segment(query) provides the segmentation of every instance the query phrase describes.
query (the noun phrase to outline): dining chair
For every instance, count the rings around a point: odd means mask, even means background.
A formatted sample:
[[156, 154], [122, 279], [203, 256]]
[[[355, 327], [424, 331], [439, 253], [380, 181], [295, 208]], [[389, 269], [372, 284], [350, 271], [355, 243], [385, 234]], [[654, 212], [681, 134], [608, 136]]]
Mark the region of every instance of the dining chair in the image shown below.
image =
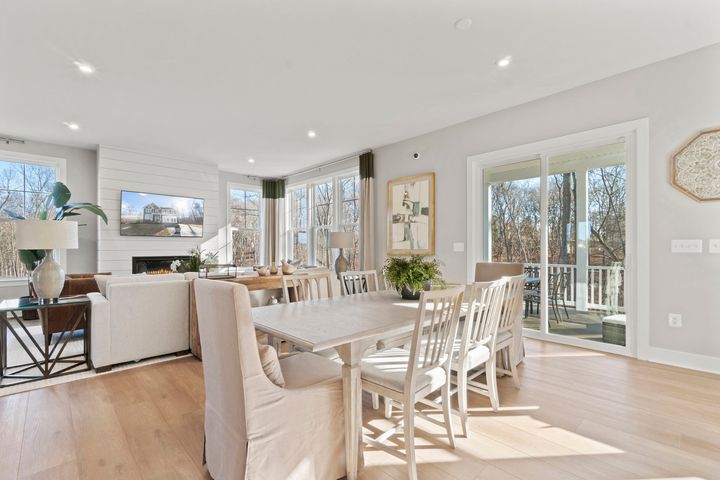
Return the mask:
[[378, 281], [377, 270], [367, 270], [365, 271], [356, 271], [340, 272], [340, 279], [341, 287], [343, 295], [351, 295], [359, 293], [366, 293], [380, 290], [380, 285]]
[[514, 385], [517, 389], [520, 387], [517, 369], [517, 349], [521, 346], [522, 328], [521, 309], [522, 311], [525, 280], [525, 274], [513, 276], [502, 277], [508, 282], [500, 314], [500, 318], [497, 331], [496, 340], [496, 351], [501, 352], [506, 349], [508, 354], [507, 362], [503, 362], [509, 364], [509, 370], [501, 365], [496, 368], [497, 373], [512, 376]]
[[298, 353], [276, 361], [284, 378], [285, 387], [276, 386], [263, 368], [254, 331], [249, 294], [246, 286], [213, 280], [199, 279], [194, 282], [203, 359], [205, 393], [204, 460], [210, 475], [216, 479], [338, 479], [346, 474], [344, 439], [344, 411], [341, 366], [311, 353]]
[[305, 272], [282, 276], [283, 298], [285, 303], [290, 303], [290, 301], [299, 301], [316, 300], [322, 298], [334, 298], [332, 275], [329, 270], [316, 272]]
[[[456, 373], [457, 385], [458, 407], [464, 436], [468, 437], [467, 422], [467, 391], [470, 390], [489, 397], [494, 411], [498, 410], [499, 405], [496, 375], [496, 338], [506, 292], [510, 283], [506, 278], [497, 281], [472, 283], [468, 289], [468, 308], [459, 338], [455, 341], [452, 358], [451, 369]], [[486, 376], [486, 384], [480, 383], [477, 379], [484, 372]]]
[[[450, 371], [453, 342], [457, 332], [458, 322], [465, 285], [446, 289], [422, 292], [412, 338], [410, 350], [399, 348], [393, 348], [373, 353], [360, 361], [362, 390], [384, 396], [403, 408], [403, 417], [400, 422], [377, 437], [363, 436], [364, 442], [407, 461], [409, 479], [417, 480], [414, 440], [415, 414], [422, 416], [433, 423], [445, 427], [450, 447], [455, 448], [450, 401]], [[415, 404], [437, 390], [442, 390], [444, 423], [415, 410]], [[405, 452], [398, 451], [385, 443], [392, 435], [403, 429]]]

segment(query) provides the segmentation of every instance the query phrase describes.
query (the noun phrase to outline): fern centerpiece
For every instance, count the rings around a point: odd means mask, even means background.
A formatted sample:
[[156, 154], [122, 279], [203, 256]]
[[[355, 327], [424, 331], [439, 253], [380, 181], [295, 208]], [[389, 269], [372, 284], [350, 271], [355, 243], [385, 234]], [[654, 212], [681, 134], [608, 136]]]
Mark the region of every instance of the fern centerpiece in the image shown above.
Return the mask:
[[421, 256], [412, 256], [408, 258], [404, 257], [388, 257], [383, 268], [383, 273], [387, 282], [400, 293], [403, 299], [414, 300], [419, 299], [420, 295], [423, 290], [429, 290], [433, 284], [441, 285], [445, 285], [440, 268], [440, 262], [436, 259], [427, 260]]

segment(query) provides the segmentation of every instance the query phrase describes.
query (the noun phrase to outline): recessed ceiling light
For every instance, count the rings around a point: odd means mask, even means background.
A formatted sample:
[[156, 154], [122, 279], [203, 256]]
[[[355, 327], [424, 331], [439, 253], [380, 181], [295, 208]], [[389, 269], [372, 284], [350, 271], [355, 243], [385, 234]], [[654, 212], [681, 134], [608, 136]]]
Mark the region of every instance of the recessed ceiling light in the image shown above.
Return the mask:
[[255, 163], [255, 159], [253, 158], [248, 158], [248, 163]]
[[465, 30], [469, 29], [472, 25], [472, 19], [470, 18], [461, 18], [454, 23], [454, 27], [458, 30]]
[[497, 61], [496, 64], [498, 67], [502, 68], [506, 67], [510, 65], [512, 61], [512, 56], [505, 56]]
[[310, 138], [315, 138], [317, 135], [315, 131], [314, 130], [310, 130], [307, 132], [307, 136]]
[[80, 129], [80, 127], [77, 123], [71, 122], [63, 122], [64, 125], [71, 130], [76, 131]]
[[96, 71], [95, 67], [87, 63], [82, 62], [78, 61], [74, 61], [76, 62], [73, 62], [77, 69], [82, 73], [88, 75], [94, 74]]

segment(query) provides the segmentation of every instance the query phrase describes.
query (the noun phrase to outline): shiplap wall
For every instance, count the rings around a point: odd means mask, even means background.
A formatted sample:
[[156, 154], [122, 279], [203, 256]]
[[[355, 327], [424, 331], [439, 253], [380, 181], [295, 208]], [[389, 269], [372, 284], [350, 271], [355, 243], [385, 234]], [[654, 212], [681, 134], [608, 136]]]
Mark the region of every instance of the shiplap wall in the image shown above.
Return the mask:
[[[215, 251], [225, 243], [218, 240], [219, 173], [217, 167], [212, 164], [173, 158], [155, 154], [142, 153], [114, 147], [99, 146], [98, 151], [98, 199], [108, 216], [108, 225], [100, 224], [98, 235], [98, 271], [108, 271], [118, 274], [131, 273], [131, 258], [135, 256], [184, 255], [192, 248], [199, 245], [208, 250]], [[204, 221], [203, 238], [163, 238], [120, 236], [120, 198], [122, 190], [181, 196], [204, 199]]]

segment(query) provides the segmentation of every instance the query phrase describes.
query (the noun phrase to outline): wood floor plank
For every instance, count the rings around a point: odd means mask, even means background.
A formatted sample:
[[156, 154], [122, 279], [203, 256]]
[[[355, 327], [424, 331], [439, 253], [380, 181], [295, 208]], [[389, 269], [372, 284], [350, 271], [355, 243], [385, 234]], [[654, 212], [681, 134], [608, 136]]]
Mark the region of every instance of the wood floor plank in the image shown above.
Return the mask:
[[[499, 379], [501, 410], [493, 413], [486, 397], [470, 393], [469, 439], [459, 435], [459, 423], [456, 418], [457, 449], [448, 449], [443, 429], [419, 418], [416, 428], [419, 478], [435, 480], [525, 480], [676, 479], [685, 478], [720, 479], [720, 376], [651, 364], [628, 358], [531, 340], [526, 341], [527, 358], [521, 367], [521, 390], [514, 389], [510, 378]], [[191, 357], [0, 398], [0, 465], [3, 479], [65, 479], [126, 478], [147, 480], [210, 478], [202, 463], [204, 389], [201, 363]], [[406, 464], [384, 452], [368, 449], [361, 480], [405, 480]], [[380, 411], [371, 410], [369, 398], [364, 398], [364, 421], [366, 428], [377, 430], [390, 425]], [[402, 445], [402, 435], [394, 439]]]
[[0, 474], [9, 479], [15, 479], [18, 474], [21, 457], [24, 429], [26, 420], [27, 408], [29, 393], [23, 393], [0, 398]]

